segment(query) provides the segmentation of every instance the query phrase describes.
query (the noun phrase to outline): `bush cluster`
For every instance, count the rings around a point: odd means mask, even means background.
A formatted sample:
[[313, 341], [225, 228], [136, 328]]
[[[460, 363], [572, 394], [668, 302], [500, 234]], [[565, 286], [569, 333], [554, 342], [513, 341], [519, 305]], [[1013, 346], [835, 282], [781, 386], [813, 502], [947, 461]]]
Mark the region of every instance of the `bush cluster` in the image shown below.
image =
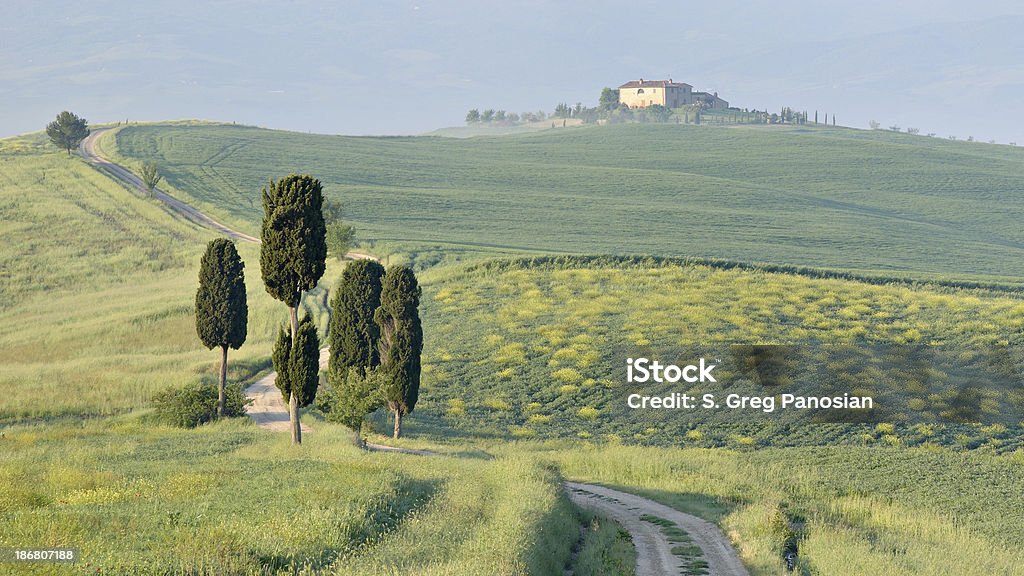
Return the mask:
[[[215, 384], [200, 381], [178, 388], [170, 388], [156, 395], [153, 400], [156, 408], [156, 418], [160, 423], [186, 428], [192, 428], [215, 419], [217, 414], [218, 390]], [[225, 389], [225, 417], [238, 417], [246, 415], [246, 406], [253, 401], [246, 397], [240, 384], [228, 384]]]

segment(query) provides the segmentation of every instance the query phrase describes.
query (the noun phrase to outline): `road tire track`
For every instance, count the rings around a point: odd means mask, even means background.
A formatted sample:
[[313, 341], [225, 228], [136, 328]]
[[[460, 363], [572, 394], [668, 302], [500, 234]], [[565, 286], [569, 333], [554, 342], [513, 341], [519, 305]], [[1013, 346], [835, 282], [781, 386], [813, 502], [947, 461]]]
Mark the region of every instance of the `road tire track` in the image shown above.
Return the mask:
[[[80, 145], [80, 151], [83, 158], [101, 172], [131, 189], [136, 190], [146, 196], [150, 195], [148, 190], [140, 178], [125, 167], [113, 162], [97, 151], [96, 144], [98, 138], [110, 129], [94, 130]], [[171, 212], [193, 223], [205, 228], [210, 229], [236, 240], [259, 244], [259, 239], [231, 228], [217, 221], [193, 207], [156, 188], [151, 195], [169, 208]]]
[[[149, 196], [148, 190], [140, 178], [124, 166], [115, 163], [101, 154], [96, 147], [97, 140], [110, 129], [92, 130], [92, 132], [79, 146], [82, 157], [100, 171], [130, 189], [136, 190], [144, 196]], [[200, 226], [217, 232], [235, 240], [259, 244], [259, 239], [234, 229], [214, 219], [186, 203], [171, 196], [155, 187], [152, 196], [164, 204], [172, 213]], [[380, 260], [372, 255], [350, 251], [344, 255], [348, 258], [354, 260], [368, 259], [378, 261]]]
[[565, 485], [570, 499], [578, 506], [588, 508], [616, 521], [631, 534], [637, 553], [636, 576], [660, 576], [679, 575], [683, 573], [680, 568], [681, 560], [672, 553], [673, 545], [658, 525], [641, 519], [642, 515], [656, 516], [673, 522], [688, 534], [695, 545], [700, 547], [708, 564], [708, 575], [713, 576], [750, 576], [729, 541], [715, 525], [700, 518], [640, 496], [600, 486], [566, 481]]

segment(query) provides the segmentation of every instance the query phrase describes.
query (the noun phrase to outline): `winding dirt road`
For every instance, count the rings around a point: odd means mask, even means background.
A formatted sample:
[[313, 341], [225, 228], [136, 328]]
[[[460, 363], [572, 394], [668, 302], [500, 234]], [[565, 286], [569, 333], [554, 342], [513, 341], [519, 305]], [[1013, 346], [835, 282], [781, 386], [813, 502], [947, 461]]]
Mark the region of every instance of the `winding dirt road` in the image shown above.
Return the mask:
[[[245, 389], [245, 394], [254, 401], [246, 409], [247, 414], [259, 427], [276, 432], [285, 432], [290, 431], [290, 417], [282, 396], [275, 383], [276, 379], [276, 372], [271, 372]], [[327, 366], [329, 359], [329, 351], [327, 347], [320, 350], [319, 364], [322, 370]], [[303, 434], [313, 430], [308, 426], [302, 423], [301, 428]]]
[[[147, 196], [148, 191], [141, 178], [123, 166], [119, 165], [102, 155], [96, 147], [96, 143], [101, 136], [111, 129], [93, 130], [88, 137], [82, 141], [79, 147], [82, 157], [102, 172], [130, 189], [134, 189]], [[260, 240], [221, 223], [193, 207], [156, 188], [153, 193], [153, 197], [160, 201], [173, 213], [200, 226], [214, 231], [236, 240], [258, 244]], [[353, 260], [367, 259], [379, 261], [376, 257], [368, 254], [349, 251], [344, 256]]]
[[[246, 411], [259, 427], [275, 431], [288, 431], [290, 422], [288, 412], [279, 390], [275, 387], [276, 372], [272, 372], [246, 388], [246, 395], [254, 401]], [[125, 167], [115, 163], [101, 154], [96, 147], [96, 142], [109, 128], [93, 131], [80, 145], [81, 156], [100, 171], [122, 184], [147, 196], [148, 190], [141, 179]], [[231, 228], [217, 221], [193, 207], [157, 189], [153, 193], [153, 197], [160, 201], [174, 214], [198, 225], [229, 237], [237, 241], [259, 244], [259, 239]], [[345, 256], [353, 260], [366, 259], [380, 261], [377, 257], [367, 254], [348, 251]], [[321, 369], [326, 366], [329, 358], [328, 351], [326, 347], [321, 351], [320, 362]], [[301, 431], [307, 432], [311, 429], [304, 424]]]
[[[589, 508], [616, 521], [630, 532], [637, 552], [636, 576], [665, 576], [681, 574], [680, 561], [671, 551], [673, 546], [659, 526], [641, 519], [645, 514], [669, 520], [688, 533], [694, 544], [702, 549], [711, 576], [749, 576], [729, 542], [716, 526], [702, 519], [639, 496], [595, 485], [566, 481], [565, 486], [570, 499], [578, 506]], [[276, 372], [272, 372], [246, 388], [246, 395], [254, 400], [246, 412], [260, 428], [284, 433], [289, 430], [289, 414], [281, 395], [275, 384]], [[152, 195], [173, 213], [200, 226], [240, 241], [259, 244], [259, 239], [230, 228], [183, 202], [157, 189]], [[144, 194], [149, 193], [140, 178], [127, 169], [102, 156], [95, 147], [96, 141], [106, 130], [96, 130], [80, 144], [81, 156], [99, 170], [119, 182]], [[368, 450], [396, 452], [425, 456], [437, 456], [434, 452], [367, 443]], [[380, 260], [369, 254], [349, 252], [345, 255], [352, 259]], [[320, 357], [321, 370], [328, 364], [330, 350], [323, 348]], [[303, 434], [312, 430], [307, 426], [302, 425]]]
[[[149, 192], [142, 180], [136, 175], [126, 168], [113, 162], [101, 154], [96, 148], [96, 142], [108, 129], [92, 131], [90, 135], [80, 143], [80, 150], [83, 158], [102, 172], [131, 189], [135, 189], [147, 196]], [[252, 243], [259, 243], [259, 239], [230, 228], [183, 202], [156, 188], [153, 192], [153, 196], [164, 204], [174, 213], [200, 226], [210, 229], [234, 239]]]
[[672, 554], [673, 545], [658, 525], [641, 519], [642, 514], [669, 520], [689, 535], [695, 545], [701, 548], [711, 576], [748, 576], [747, 571], [727, 539], [715, 525], [702, 519], [640, 496], [595, 485], [566, 481], [565, 485], [571, 500], [578, 506], [589, 508], [616, 521], [631, 534], [637, 555], [636, 576], [665, 576], [682, 574], [680, 558]]

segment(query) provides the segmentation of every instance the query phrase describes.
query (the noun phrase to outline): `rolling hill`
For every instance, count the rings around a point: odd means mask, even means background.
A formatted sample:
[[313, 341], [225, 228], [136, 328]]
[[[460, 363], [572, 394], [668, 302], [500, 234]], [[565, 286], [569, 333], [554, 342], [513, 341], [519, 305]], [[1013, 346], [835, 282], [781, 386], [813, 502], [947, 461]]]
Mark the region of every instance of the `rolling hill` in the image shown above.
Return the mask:
[[[290, 171], [309, 171], [325, 179], [330, 195], [343, 199], [366, 244], [416, 262], [424, 288], [425, 364], [421, 402], [408, 420], [406, 445], [435, 450], [437, 458], [363, 452], [350, 445], [347, 430], [305, 413], [315, 431], [300, 448], [245, 421], [218, 422], [191, 430], [170, 429], [149, 418], [155, 391], [213, 378], [217, 359], [194, 338], [191, 307], [202, 244], [213, 235], [176, 219], [152, 200], [122, 188], [78, 160], [47, 149], [40, 135], [0, 141], [0, 207], [5, 235], [0, 316], [0, 548], [34, 542], [78, 548], [88, 565], [10, 565], [15, 573], [89, 572], [291, 574], [554, 574], [586, 554], [595, 519], [577, 516], [560, 487], [562, 477], [614, 485], [722, 525], [752, 575], [778, 574], [786, 546], [800, 544], [800, 570], [824, 574], [1013, 574], [1021, 564], [1021, 435], [1015, 426], [863, 426], [780, 433], [780, 426], [717, 426], [690, 422], [618, 422], [611, 417], [620, 351], [745, 341], [948, 344], [967, 353], [965, 364], [1021, 342], [1023, 267], [1016, 262], [1021, 160], [1017, 150], [888, 134], [826, 129], [617, 126], [468, 139], [323, 137], [223, 125], [131, 126], [106, 143], [129, 162], [158, 159], [175, 194], [252, 233], [259, 228], [259, 187]], [[273, 335], [286, 313], [260, 286], [256, 248], [240, 244], [249, 286], [250, 334], [229, 378], [248, 379], [266, 367]], [[550, 257], [561, 252], [706, 256], [772, 263], [761, 268], [724, 260]], [[340, 268], [333, 262], [321, 290], [333, 282]], [[902, 275], [933, 282], [895, 282]], [[469, 261], [431, 265], [450, 257]]]
[[172, 192], [251, 233], [259, 227], [259, 190], [269, 180], [299, 170], [322, 178], [328, 194], [342, 201], [363, 242], [379, 245], [379, 251], [416, 253], [427, 264], [445, 256], [503, 253], [595, 253], [709, 257], [935, 278], [996, 278], [1013, 282], [1024, 278], [1024, 233], [1018, 224], [1024, 215], [1024, 150], [887, 133], [828, 128], [749, 126], [727, 128], [651, 125], [581, 127], [530, 134], [456, 139], [433, 137], [342, 137], [310, 135], [222, 125], [128, 127], [116, 133], [116, 150], [127, 163], [153, 159], [162, 165]]

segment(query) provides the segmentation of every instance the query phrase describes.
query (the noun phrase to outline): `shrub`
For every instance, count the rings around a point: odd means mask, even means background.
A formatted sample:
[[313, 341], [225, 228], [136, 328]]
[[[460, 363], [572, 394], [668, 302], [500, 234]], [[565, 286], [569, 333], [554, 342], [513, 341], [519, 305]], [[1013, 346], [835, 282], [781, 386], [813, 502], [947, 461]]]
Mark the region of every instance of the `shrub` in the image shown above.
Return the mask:
[[[180, 388], [170, 388], [156, 395], [153, 399], [156, 410], [156, 419], [162, 423], [180, 427], [191, 428], [215, 419], [217, 414], [218, 394], [217, 386], [204, 382], [195, 382]], [[237, 417], [246, 415], [245, 407], [253, 401], [246, 397], [240, 384], [228, 384], [225, 389], [224, 417]]]
[[582, 375], [577, 370], [570, 368], [562, 368], [552, 373], [552, 378], [559, 381], [570, 383], [578, 382], [582, 380]]
[[511, 405], [507, 401], [500, 399], [492, 398], [488, 398], [481, 403], [483, 407], [496, 411], [507, 411], [511, 409]]

